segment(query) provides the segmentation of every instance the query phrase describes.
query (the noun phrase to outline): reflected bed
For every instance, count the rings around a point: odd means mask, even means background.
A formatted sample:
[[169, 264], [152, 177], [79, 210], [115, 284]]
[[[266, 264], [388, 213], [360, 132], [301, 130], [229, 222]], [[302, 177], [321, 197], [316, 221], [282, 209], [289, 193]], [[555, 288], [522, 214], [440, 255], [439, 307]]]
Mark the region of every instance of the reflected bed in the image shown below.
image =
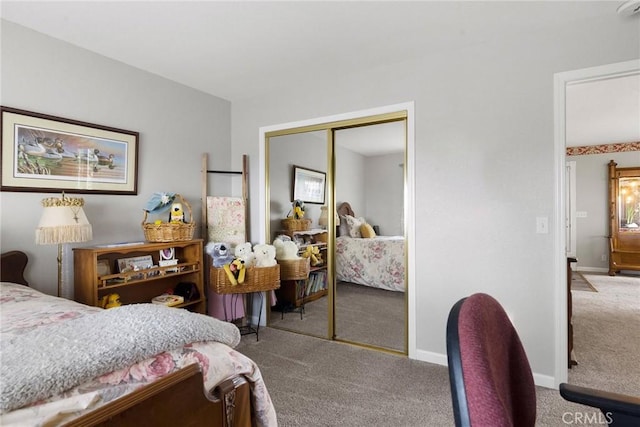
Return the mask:
[[347, 202], [341, 204], [338, 210], [341, 231], [340, 236], [336, 238], [336, 276], [338, 280], [387, 290], [405, 292], [405, 240], [403, 236], [352, 237], [345, 225], [348, 217], [355, 218], [354, 212]]

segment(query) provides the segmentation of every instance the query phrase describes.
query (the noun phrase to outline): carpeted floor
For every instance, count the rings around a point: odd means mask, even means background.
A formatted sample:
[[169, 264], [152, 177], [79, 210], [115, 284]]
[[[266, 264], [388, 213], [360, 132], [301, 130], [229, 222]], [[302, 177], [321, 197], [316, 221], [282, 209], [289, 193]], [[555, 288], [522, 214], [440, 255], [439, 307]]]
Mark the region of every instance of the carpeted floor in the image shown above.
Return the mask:
[[578, 365], [569, 370], [569, 382], [591, 387], [618, 391], [618, 392], [640, 396], [640, 276], [628, 274], [620, 274], [614, 277], [603, 274], [584, 273], [585, 278], [597, 288], [599, 292], [572, 292], [573, 300], [574, 349]]
[[[341, 340], [355, 342], [404, 352], [405, 346], [405, 293], [383, 290], [340, 281], [337, 286], [336, 323], [336, 337]], [[319, 337], [327, 337], [328, 320], [328, 298], [324, 297], [306, 304], [302, 317], [298, 311], [283, 314], [275, 310], [271, 313], [270, 326], [277, 328], [295, 331]]]
[[[447, 368], [386, 353], [265, 327], [260, 333], [260, 342], [253, 335], [244, 336], [238, 350], [246, 354], [258, 363], [277, 411], [280, 426], [408, 426], [453, 426], [453, 421]], [[574, 292], [574, 339], [579, 365], [569, 370], [569, 382], [639, 396], [640, 388], [640, 279], [620, 276], [613, 277], [585, 274], [587, 278], [600, 292]], [[589, 408], [564, 401], [555, 390], [538, 387], [537, 391], [538, 409], [537, 427], [553, 427], [565, 425], [562, 418], [569, 414], [581, 414], [583, 422], [587, 414], [597, 414]], [[581, 426], [598, 425], [584, 422]]]

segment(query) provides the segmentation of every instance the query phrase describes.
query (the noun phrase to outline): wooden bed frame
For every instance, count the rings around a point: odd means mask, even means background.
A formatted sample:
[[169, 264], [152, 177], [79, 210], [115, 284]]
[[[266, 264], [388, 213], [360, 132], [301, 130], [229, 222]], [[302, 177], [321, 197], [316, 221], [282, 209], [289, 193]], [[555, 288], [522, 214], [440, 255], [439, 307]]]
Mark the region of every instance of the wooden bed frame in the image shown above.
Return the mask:
[[[125, 426], [138, 427], [144, 425], [158, 425], [248, 427], [252, 425], [250, 396], [251, 392], [249, 384], [245, 378], [239, 377], [226, 380], [210, 391], [205, 390], [203, 377], [198, 365], [194, 364], [186, 367], [144, 387], [69, 422], [66, 426]], [[28, 260], [27, 255], [19, 250], [1, 254], [0, 280], [29, 285], [23, 276]]]

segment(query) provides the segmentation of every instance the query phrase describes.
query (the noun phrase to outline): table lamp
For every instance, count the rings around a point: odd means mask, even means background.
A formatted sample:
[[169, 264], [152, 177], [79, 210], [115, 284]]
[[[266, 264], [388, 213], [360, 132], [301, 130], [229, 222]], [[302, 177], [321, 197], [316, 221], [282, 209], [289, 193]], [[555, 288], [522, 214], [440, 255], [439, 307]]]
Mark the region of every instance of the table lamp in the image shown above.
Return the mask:
[[[321, 212], [318, 221], [319, 226], [320, 226], [326, 229], [328, 225], [328, 207], [326, 206], [321, 206]], [[337, 226], [340, 224], [340, 220], [338, 215], [336, 211], [335, 220], [335, 225]]]
[[321, 212], [318, 221], [319, 226], [323, 227], [321, 228], [326, 228], [328, 224], [328, 217], [327, 206], [321, 206]]
[[58, 255], [57, 259], [58, 269], [58, 284], [57, 295], [61, 297], [62, 287], [62, 245], [67, 243], [84, 242], [88, 241], [92, 239], [92, 227], [87, 218], [83, 210], [84, 200], [81, 198], [73, 198], [65, 197], [64, 192], [61, 198], [52, 197], [43, 199], [41, 202], [44, 208], [39, 224], [36, 230], [36, 244], [41, 245], [54, 244], [58, 244]]

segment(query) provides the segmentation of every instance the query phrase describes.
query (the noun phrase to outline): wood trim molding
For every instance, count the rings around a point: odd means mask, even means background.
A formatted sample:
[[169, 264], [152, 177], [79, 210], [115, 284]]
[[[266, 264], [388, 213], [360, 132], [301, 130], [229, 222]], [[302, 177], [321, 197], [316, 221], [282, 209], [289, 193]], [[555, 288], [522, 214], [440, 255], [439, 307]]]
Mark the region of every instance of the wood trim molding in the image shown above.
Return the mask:
[[604, 144], [589, 146], [566, 147], [566, 155], [568, 156], [585, 155], [600, 154], [635, 151], [640, 151], [640, 141], [636, 142], [620, 143], [608, 144]]

